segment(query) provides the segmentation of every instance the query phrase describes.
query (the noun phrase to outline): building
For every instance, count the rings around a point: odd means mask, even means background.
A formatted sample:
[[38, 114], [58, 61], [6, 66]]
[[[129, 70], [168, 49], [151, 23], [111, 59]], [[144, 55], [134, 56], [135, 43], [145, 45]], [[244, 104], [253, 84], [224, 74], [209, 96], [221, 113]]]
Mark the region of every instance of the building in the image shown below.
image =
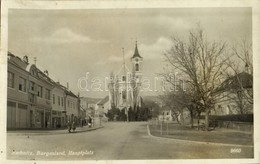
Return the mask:
[[24, 55], [23, 60], [9, 52], [8, 53], [8, 74], [7, 101], [7, 129], [28, 128], [58, 128], [66, 125], [67, 120], [72, 121], [73, 119], [78, 122], [79, 122], [80, 117], [79, 113], [80, 109], [80, 99], [73, 93], [65, 87], [54, 81], [50, 78], [47, 69], [43, 72], [34, 64], [30, 64], [28, 61], [28, 57]]
[[77, 96], [72, 92], [70, 90], [66, 89], [65, 92], [65, 98], [66, 106], [65, 104], [66, 110], [66, 121], [68, 121], [73, 122], [71, 121], [79, 122], [79, 111], [80, 107], [79, 100], [78, 96]]
[[253, 113], [253, 103], [251, 103], [248, 99], [249, 96], [250, 98], [250, 94], [253, 95], [253, 76], [245, 72], [243, 72], [234, 76], [227, 78], [216, 91], [217, 97], [217, 101], [215, 105], [213, 110], [211, 111], [211, 115], [222, 115], [241, 114], [248, 114]]
[[7, 75], [8, 77], [7, 85], [7, 127], [8, 129], [13, 128], [27, 128], [32, 126], [33, 114], [31, 108], [31, 104], [28, 99], [29, 95], [28, 89], [29, 87], [29, 74], [26, 70], [26, 69], [28, 62], [27, 57], [24, 58], [24, 60], [21, 59], [8, 52], [8, 71]]
[[132, 67], [131, 71], [126, 65], [124, 61], [122, 66], [116, 75], [112, 74], [110, 76], [110, 80], [108, 88], [109, 88], [109, 97], [110, 109], [114, 108], [125, 109], [132, 107], [136, 110], [136, 107], [141, 106], [141, 88], [142, 82], [141, 84], [143, 72], [142, 74], [143, 68], [143, 58], [140, 56], [137, 45], [137, 41], [135, 47], [135, 51], [131, 59]]
[[33, 116], [31, 122], [31, 127], [40, 128], [50, 128], [52, 123], [51, 122], [51, 112], [52, 108], [51, 99], [51, 92], [53, 88], [54, 87], [49, 78], [47, 72], [43, 72], [39, 69], [33, 64], [28, 64], [26, 70], [29, 74], [29, 81], [28, 79], [29, 87], [28, 93], [29, 95], [29, 100], [31, 107], [31, 113]]
[[98, 106], [97, 110], [99, 115], [103, 117], [105, 117], [105, 115], [108, 111], [109, 110], [111, 105], [110, 104], [109, 100], [109, 96], [107, 96], [101, 100], [97, 103], [97, 108]]
[[85, 110], [86, 112], [86, 117], [94, 117], [95, 114], [97, 109], [98, 109], [97, 103], [102, 100], [99, 98], [82, 97], [81, 97], [80, 100], [80, 104], [81, 108]]
[[65, 94], [66, 88], [63, 86], [58, 82], [53, 82], [54, 87], [52, 91], [52, 97], [51, 95], [52, 103], [52, 126], [53, 128], [57, 128], [61, 127], [66, 126], [66, 119], [65, 121], [66, 115], [65, 99], [66, 95]]

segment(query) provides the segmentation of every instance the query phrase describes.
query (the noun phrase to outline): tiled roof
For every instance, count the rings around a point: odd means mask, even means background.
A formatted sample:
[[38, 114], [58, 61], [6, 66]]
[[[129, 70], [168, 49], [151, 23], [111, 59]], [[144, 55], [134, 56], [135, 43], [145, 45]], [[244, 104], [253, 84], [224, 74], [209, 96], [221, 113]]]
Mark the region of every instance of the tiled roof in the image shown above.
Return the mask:
[[240, 73], [234, 76], [227, 78], [221, 85], [217, 90], [217, 92], [220, 91], [225, 91], [231, 89], [238, 89], [242, 87], [246, 89], [252, 88], [253, 86], [253, 76], [245, 72], [241, 72], [243, 73]]
[[72, 96], [73, 97], [78, 98], [78, 96], [77, 96], [72, 92], [66, 89], [65, 91], [66, 95]]
[[99, 102], [99, 101], [103, 99], [97, 98], [85, 97], [81, 97], [81, 101], [84, 101], [88, 103], [89, 104], [95, 104]]
[[107, 102], [109, 101], [109, 96], [107, 96], [99, 102], [98, 101], [98, 105], [103, 105]]

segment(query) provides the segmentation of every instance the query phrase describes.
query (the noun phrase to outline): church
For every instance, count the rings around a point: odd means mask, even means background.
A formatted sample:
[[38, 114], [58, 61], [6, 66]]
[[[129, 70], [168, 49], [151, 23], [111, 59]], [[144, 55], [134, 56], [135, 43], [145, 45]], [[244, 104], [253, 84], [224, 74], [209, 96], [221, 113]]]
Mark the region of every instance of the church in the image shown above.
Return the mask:
[[[110, 78], [109, 85], [108, 83], [109, 93], [109, 99], [110, 109], [115, 108], [117, 108], [121, 110], [123, 109], [127, 109], [131, 108], [135, 110], [136, 109], [141, 106], [141, 90], [143, 71], [142, 73], [143, 67], [143, 59], [139, 53], [137, 43], [137, 41], [135, 45], [135, 50], [133, 56], [130, 58], [131, 62], [131, 67], [130, 69], [126, 66], [125, 61], [125, 59], [123, 59], [123, 63], [121, 67], [117, 73], [116, 74], [112, 73], [111, 73]], [[123, 51], [123, 55], [124, 57], [124, 53]]]

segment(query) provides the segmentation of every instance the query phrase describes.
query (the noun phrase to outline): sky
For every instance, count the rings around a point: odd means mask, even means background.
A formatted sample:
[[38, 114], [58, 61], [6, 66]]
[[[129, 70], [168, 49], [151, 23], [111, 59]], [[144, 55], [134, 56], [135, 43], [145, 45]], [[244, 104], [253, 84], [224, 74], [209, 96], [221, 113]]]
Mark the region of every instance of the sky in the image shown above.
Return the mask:
[[[69, 87], [76, 95], [79, 91], [81, 96], [94, 97], [105, 97], [109, 93], [106, 91], [95, 91], [90, 87], [94, 85], [92, 81], [98, 79], [103, 82], [100, 89], [105, 90], [105, 78], [109, 76], [111, 72], [117, 73], [123, 64], [122, 48], [124, 48], [126, 64], [131, 69], [130, 59], [134, 52], [136, 40], [139, 52], [143, 59], [143, 77], [151, 81], [151, 91], [145, 91], [142, 95], [155, 95], [159, 93], [154, 90], [160, 90], [154, 85], [155, 77], [162, 72], [166, 64], [164, 61], [163, 53], [171, 48], [171, 37], [176, 36], [186, 38], [190, 30], [196, 29], [198, 22], [205, 31], [207, 36], [210, 40], [225, 41], [230, 45], [234, 44], [242, 39], [252, 40], [252, 15], [251, 8], [172, 8], [162, 9], [158, 8], [156, 9], [103, 9], [57, 10], [9, 9], [8, 20], [8, 50], [17, 56], [22, 57], [27, 54], [30, 63], [34, 63], [34, 56], [37, 59], [36, 66], [43, 70], [47, 70], [52, 78], [65, 86], [69, 82]], [[79, 89], [78, 83], [79, 79], [85, 79], [88, 72], [88, 80], [87, 88], [84, 82]]]

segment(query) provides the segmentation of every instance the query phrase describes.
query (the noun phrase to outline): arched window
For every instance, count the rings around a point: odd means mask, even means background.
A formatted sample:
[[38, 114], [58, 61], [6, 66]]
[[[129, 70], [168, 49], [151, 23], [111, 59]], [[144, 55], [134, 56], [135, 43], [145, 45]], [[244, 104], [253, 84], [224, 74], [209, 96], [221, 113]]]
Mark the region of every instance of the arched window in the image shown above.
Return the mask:
[[135, 65], [135, 71], [139, 71], [139, 64], [137, 62]]

